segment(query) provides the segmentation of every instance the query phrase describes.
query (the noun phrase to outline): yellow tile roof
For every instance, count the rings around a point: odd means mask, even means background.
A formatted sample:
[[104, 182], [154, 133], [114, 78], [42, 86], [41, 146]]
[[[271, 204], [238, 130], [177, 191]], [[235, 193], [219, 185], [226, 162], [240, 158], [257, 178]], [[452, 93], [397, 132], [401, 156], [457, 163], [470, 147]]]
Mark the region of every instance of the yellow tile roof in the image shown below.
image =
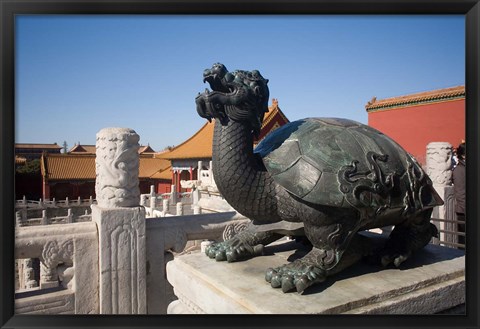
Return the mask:
[[170, 161], [164, 159], [144, 156], [140, 156], [139, 171], [139, 178], [152, 178], [153, 174], [154, 176], [158, 171], [162, 171], [171, 166]]
[[378, 100], [374, 97], [365, 107], [367, 111], [373, 111], [378, 109], [382, 109], [386, 108], [404, 106], [410, 106], [418, 104], [418, 103], [435, 102], [447, 100], [454, 98], [458, 98], [465, 97], [465, 86], [455, 86], [457, 87], [452, 87], [417, 93], [395, 97]]
[[28, 143], [15, 143], [15, 148], [18, 149], [62, 149], [62, 147], [55, 143], [53, 144], [46, 144]]
[[78, 144], [74, 146], [68, 153], [81, 153], [86, 154], [84, 153], [95, 154], [96, 152], [96, 146], [94, 145], [82, 145]]
[[[73, 147], [72, 147], [68, 153], [73, 154], [96, 154], [96, 146], [94, 145], [82, 145], [78, 144]], [[140, 154], [147, 153], [155, 153], [155, 151], [148, 145], [146, 146], [140, 146], [139, 149], [138, 153]]]
[[[172, 170], [171, 172], [172, 166], [170, 165], [169, 166], [165, 168], [158, 171], [151, 176], [149, 177], [152, 179], [164, 180], [168, 180], [171, 181], [172, 179]], [[170, 163], [170, 161], [168, 162]]]
[[212, 122], [208, 122], [201, 127], [194, 135], [181, 144], [173, 148], [169, 151], [156, 154], [156, 157], [172, 160], [179, 159], [207, 159], [212, 157], [212, 145], [214, 125], [214, 119]]
[[277, 98], [272, 100], [272, 104], [273, 105], [269, 106], [269, 112], [267, 112], [265, 116], [262, 124], [262, 128], [263, 128], [268, 125], [268, 123], [274, 119], [278, 114], [284, 121], [289, 122], [288, 118], [285, 115], [280, 109], [278, 106], [278, 102]]
[[140, 146], [138, 153], [140, 154], [145, 153], [155, 153], [155, 151], [148, 145], [146, 146]]
[[[49, 154], [46, 156], [42, 157], [41, 168], [42, 176], [46, 176], [48, 180], [95, 180], [96, 176], [95, 165], [95, 155], [91, 154]], [[149, 178], [160, 170], [164, 170], [170, 166], [170, 162], [168, 160], [144, 156], [140, 156], [139, 167], [139, 178]]]
[[73, 155], [59, 154], [50, 154], [42, 157], [41, 166], [42, 176], [43, 176], [50, 180], [95, 180], [96, 175], [95, 168], [95, 155], [85, 154], [80, 155], [78, 154]]
[[[156, 157], [172, 160], [189, 159], [210, 159], [212, 156], [212, 147], [214, 124], [214, 119], [212, 122], [208, 122], [204, 125], [191, 137], [181, 144], [168, 151], [156, 154]], [[274, 98], [272, 106], [269, 107], [269, 112], [266, 113], [262, 125], [262, 129], [266, 127], [270, 121], [274, 119], [278, 115], [282, 117], [287, 123], [288, 120], [278, 106], [278, 101]]]

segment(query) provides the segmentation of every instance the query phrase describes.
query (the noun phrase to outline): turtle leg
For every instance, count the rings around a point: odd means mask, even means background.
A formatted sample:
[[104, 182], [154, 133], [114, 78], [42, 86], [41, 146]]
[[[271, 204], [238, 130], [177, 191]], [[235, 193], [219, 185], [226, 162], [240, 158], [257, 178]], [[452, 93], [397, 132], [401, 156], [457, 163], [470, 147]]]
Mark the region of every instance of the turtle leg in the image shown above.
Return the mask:
[[355, 225], [359, 219], [359, 215], [351, 211], [341, 211], [337, 210], [330, 213], [322, 211], [322, 215], [304, 220], [305, 229], [305, 233], [313, 246], [312, 250], [302, 258], [277, 268], [267, 270], [265, 278], [274, 288], [282, 288], [283, 293], [294, 289], [300, 293], [310, 286], [323, 281], [329, 276], [339, 272], [352, 265], [358, 261], [369, 252], [369, 246], [368, 239], [360, 235], [356, 234]]
[[283, 237], [283, 235], [270, 231], [257, 231], [253, 225], [249, 225], [246, 229], [238, 233], [230, 239], [222, 242], [214, 243], [207, 247], [205, 252], [207, 256], [218, 261], [222, 261], [233, 262], [248, 259], [262, 254], [264, 246], [269, 244]]
[[431, 238], [438, 235], [438, 230], [430, 221], [431, 214], [434, 209], [429, 209], [424, 211], [407, 221], [403, 223], [396, 225], [385, 245], [378, 256], [382, 265], [386, 266], [392, 263], [397, 267], [412, 255], [412, 253], [424, 247], [430, 242]]
[[324, 281], [327, 277], [335, 274], [343, 270], [361, 260], [368, 252], [368, 239], [362, 235], [355, 234], [351, 241], [350, 245], [342, 255], [339, 261], [330, 268], [328, 268], [328, 263], [334, 264], [336, 255], [335, 252], [327, 247], [321, 248], [313, 247], [311, 251], [303, 257], [292, 262], [276, 268], [271, 268], [267, 270], [265, 277], [266, 281], [270, 283], [273, 288], [281, 288], [284, 293], [295, 289], [300, 294], [307, 288], [313, 285]]

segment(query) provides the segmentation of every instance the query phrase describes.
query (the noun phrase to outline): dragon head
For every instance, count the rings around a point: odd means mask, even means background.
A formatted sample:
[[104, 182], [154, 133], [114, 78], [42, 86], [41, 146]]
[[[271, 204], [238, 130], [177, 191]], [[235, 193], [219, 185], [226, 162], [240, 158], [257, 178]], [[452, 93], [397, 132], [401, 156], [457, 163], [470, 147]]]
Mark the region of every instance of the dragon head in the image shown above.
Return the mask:
[[204, 93], [199, 93], [196, 99], [197, 111], [200, 116], [209, 120], [215, 118], [225, 125], [231, 120], [244, 123], [251, 125], [252, 131], [258, 136], [263, 121], [264, 115], [268, 110], [269, 89], [267, 85], [268, 80], [263, 78], [258, 70], [250, 71], [237, 70], [230, 73], [222, 63], [214, 63], [212, 68], [204, 70], [203, 77], [203, 83], [208, 82], [212, 90], [206, 89]]
[[227, 78], [231, 78], [230, 74], [224, 64], [218, 63], [214, 63], [210, 69], [205, 69], [203, 73], [203, 83], [207, 82], [210, 84], [210, 88], [215, 91], [224, 92], [230, 92], [226, 85]]

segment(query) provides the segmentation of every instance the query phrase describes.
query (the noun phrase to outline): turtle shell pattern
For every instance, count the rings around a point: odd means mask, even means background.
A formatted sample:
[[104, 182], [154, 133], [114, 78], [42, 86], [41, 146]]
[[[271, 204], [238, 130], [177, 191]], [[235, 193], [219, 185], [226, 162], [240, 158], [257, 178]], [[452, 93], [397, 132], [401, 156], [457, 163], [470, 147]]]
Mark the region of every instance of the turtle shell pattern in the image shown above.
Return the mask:
[[255, 152], [263, 158], [264, 165], [275, 181], [290, 193], [306, 202], [335, 207], [371, 208], [377, 214], [388, 208], [392, 209], [403, 208], [405, 213], [415, 212], [441, 204], [441, 199], [432, 187], [431, 182], [415, 159], [393, 140], [375, 129], [352, 120], [332, 118], [309, 118], [286, 124], [270, 134], [256, 147]]

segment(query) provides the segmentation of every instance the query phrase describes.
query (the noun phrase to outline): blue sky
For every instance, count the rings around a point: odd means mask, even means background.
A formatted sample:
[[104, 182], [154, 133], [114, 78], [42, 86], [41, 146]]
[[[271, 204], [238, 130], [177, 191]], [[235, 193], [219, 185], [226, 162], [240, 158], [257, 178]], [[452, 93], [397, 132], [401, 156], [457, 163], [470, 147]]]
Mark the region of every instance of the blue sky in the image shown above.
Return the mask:
[[198, 130], [206, 122], [196, 114], [194, 98], [207, 87], [202, 81], [203, 70], [220, 61], [229, 69], [258, 70], [268, 79], [271, 98], [277, 98], [281, 109], [291, 121], [307, 117], [343, 117], [367, 123], [366, 103], [375, 95], [378, 99], [465, 84], [465, 16], [143, 16], [37, 16], [17, 16], [16, 25], [16, 143], [67, 143], [70, 149], [76, 143], [95, 144], [95, 134], [104, 127], [132, 127], [140, 136], [141, 145], [149, 144], [158, 151], [169, 145], [178, 145]]

